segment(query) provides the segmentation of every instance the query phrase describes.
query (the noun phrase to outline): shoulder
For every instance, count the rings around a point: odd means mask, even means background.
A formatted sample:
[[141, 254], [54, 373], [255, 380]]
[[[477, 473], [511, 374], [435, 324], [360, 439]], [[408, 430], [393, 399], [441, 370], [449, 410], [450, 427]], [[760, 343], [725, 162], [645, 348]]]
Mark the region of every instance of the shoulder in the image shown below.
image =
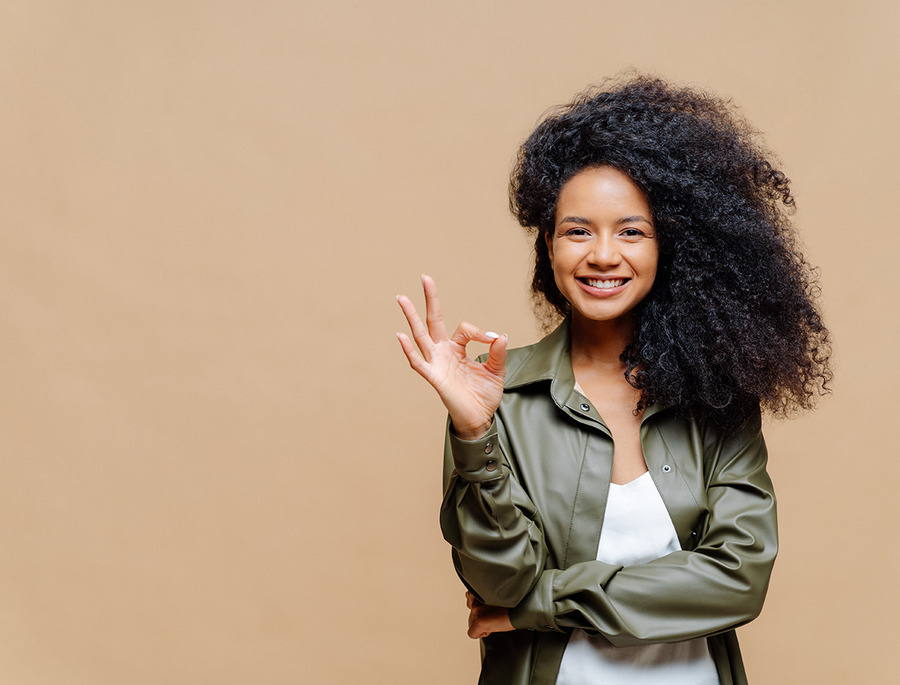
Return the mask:
[[[514, 389], [541, 380], [552, 380], [556, 369], [540, 354], [542, 341], [530, 345], [508, 349], [505, 362], [506, 370], [504, 385], [504, 390]], [[478, 363], [484, 363], [487, 359], [487, 353], [477, 356]]]
[[505, 386], [507, 390], [546, 380], [557, 382], [561, 379], [566, 382], [574, 383], [569, 353], [570, 333], [568, 320], [564, 320], [556, 329], [537, 342], [529, 345], [509, 350], [506, 363], [507, 371]]
[[[541, 381], [554, 380], [561, 375], [571, 375], [571, 363], [569, 359], [569, 336], [568, 327], [565, 322], [561, 326], [540, 340], [532, 344], [508, 349], [506, 357], [506, 374], [504, 388], [510, 390]], [[484, 354], [478, 357], [478, 362], [484, 362], [488, 356]]]
[[[543, 340], [531, 344], [519, 347], [509, 349], [507, 352], [506, 364], [507, 370], [507, 379], [518, 377], [520, 371], [526, 366], [529, 361], [534, 359], [536, 355], [540, 357]], [[541, 359], [534, 360], [541, 362], [541, 366], [546, 366]]]

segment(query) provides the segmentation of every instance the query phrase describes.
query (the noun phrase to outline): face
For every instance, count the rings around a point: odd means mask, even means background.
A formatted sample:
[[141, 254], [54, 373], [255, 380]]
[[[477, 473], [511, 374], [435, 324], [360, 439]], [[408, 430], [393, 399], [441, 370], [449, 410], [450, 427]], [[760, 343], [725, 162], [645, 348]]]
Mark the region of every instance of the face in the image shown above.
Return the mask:
[[563, 185], [558, 196], [554, 231], [547, 239], [556, 285], [571, 305], [574, 317], [596, 322], [613, 322], [629, 315], [651, 290], [656, 274], [659, 251], [651, 210], [645, 194], [625, 173], [608, 166], [586, 168], [575, 175]]

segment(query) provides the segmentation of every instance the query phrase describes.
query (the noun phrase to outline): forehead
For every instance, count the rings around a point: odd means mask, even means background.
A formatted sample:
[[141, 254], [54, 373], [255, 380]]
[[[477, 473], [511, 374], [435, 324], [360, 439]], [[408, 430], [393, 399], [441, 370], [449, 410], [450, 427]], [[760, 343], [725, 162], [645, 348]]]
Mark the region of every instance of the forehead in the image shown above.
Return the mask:
[[614, 213], [622, 211], [645, 214], [650, 218], [650, 209], [647, 197], [638, 185], [626, 174], [612, 167], [602, 166], [583, 169], [569, 179], [561, 188], [557, 200], [556, 215], [558, 220], [571, 209], [578, 207], [583, 211], [589, 210], [602, 213]]

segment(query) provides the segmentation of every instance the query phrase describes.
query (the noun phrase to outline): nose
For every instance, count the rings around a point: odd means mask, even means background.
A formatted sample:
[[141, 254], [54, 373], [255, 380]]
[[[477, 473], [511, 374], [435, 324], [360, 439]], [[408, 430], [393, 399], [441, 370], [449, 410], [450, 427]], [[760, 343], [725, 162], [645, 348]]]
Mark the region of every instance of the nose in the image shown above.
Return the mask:
[[608, 269], [616, 266], [621, 262], [622, 258], [619, 248], [614, 237], [605, 232], [600, 232], [593, 241], [592, 249], [589, 257], [592, 264], [598, 268], [603, 269]]

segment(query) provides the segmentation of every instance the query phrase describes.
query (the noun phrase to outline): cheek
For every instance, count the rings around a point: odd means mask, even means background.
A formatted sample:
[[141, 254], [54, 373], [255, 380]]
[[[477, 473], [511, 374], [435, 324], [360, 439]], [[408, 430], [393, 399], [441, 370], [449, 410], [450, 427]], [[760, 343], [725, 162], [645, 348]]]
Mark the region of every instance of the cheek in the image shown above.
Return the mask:
[[657, 246], [655, 249], [649, 250], [646, 252], [643, 258], [644, 266], [645, 270], [649, 273], [655, 274], [657, 270], [659, 261], [659, 251]]
[[645, 294], [649, 292], [655, 282], [659, 264], [658, 254], [657, 250], [642, 249], [641, 251], [632, 253], [630, 263], [637, 273], [642, 286], [641, 291]]
[[562, 275], [571, 270], [572, 266], [573, 258], [570, 247], [564, 244], [557, 244], [555, 249], [551, 251], [551, 255], [550, 264], [556, 278], [559, 279]]
[[567, 257], [565, 249], [561, 250], [554, 250], [550, 249], [550, 265], [553, 276], [553, 280], [558, 290], [564, 294], [567, 281], [565, 277], [567, 270]]
[[551, 266], [553, 274], [554, 281], [557, 285], [557, 287], [560, 287], [563, 279], [562, 279], [558, 261], [551, 260]]

